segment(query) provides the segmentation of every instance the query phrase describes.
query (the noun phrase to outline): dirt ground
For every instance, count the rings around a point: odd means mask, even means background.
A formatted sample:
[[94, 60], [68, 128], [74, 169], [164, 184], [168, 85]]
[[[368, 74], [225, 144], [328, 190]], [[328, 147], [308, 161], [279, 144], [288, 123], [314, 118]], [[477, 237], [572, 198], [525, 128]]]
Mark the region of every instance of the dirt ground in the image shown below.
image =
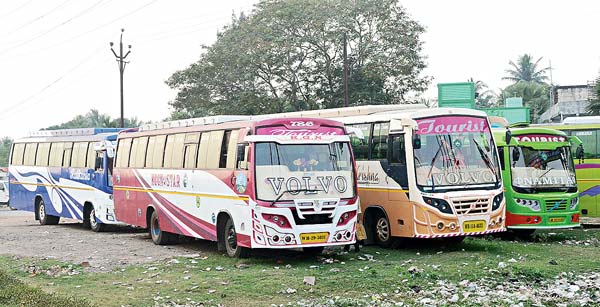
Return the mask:
[[216, 251], [216, 243], [212, 242], [196, 241], [191, 243], [168, 246], [158, 246], [153, 244], [147, 232], [143, 230], [126, 227], [116, 227], [106, 232], [96, 233], [84, 228], [81, 223], [75, 220], [61, 219], [60, 225], [48, 226], [42, 226], [36, 221], [32, 212], [12, 211], [5, 207], [0, 207], [0, 255], [11, 255], [61, 260], [79, 264], [87, 262], [91, 271], [102, 271], [111, 270], [117, 267], [154, 261], [176, 256], [196, 255]]

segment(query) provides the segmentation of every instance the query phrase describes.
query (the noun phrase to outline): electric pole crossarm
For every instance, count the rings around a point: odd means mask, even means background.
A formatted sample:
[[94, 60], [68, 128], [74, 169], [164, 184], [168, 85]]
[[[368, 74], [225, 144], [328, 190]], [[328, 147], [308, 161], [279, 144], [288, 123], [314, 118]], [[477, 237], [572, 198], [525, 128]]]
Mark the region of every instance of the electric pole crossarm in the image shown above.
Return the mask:
[[120, 43], [119, 46], [119, 52], [118, 56], [113, 47], [113, 42], [110, 43], [111, 50], [117, 61], [119, 66], [120, 78], [120, 104], [121, 110], [120, 123], [120, 127], [124, 129], [124, 97], [123, 82], [124, 70], [127, 63], [123, 60], [130, 54], [131, 50], [131, 45], [127, 45], [129, 49], [125, 55], [123, 55], [123, 42], [122, 40], [124, 29], [121, 29]]

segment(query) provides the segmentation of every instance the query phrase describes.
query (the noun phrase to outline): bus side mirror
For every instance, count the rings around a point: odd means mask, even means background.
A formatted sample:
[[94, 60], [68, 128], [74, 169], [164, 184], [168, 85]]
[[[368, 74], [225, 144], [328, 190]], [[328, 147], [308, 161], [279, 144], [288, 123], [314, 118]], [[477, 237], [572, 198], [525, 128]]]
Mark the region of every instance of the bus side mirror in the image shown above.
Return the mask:
[[512, 151], [512, 158], [513, 162], [518, 161], [520, 158], [520, 152], [518, 148], [513, 148]]
[[421, 139], [419, 134], [414, 133], [413, 136], [412, 141], [414, 150], [415, 149], [420, 149], [421, 147]]
[[237, 166], [238, 169], [247, 169], [246, 152], [247, 144], [237, 144], [237, 152], [236, 156]]
[[95, 162], [95, 170], [101, 169], [102, 167], [102, 161], [103, 161], [102, 157], [96, 157]]
[[507, 129], [505, 133], [505, 142], [507, 145], [510, 144], [511, 138], [512, 140], [512, 135], [511, 131]]

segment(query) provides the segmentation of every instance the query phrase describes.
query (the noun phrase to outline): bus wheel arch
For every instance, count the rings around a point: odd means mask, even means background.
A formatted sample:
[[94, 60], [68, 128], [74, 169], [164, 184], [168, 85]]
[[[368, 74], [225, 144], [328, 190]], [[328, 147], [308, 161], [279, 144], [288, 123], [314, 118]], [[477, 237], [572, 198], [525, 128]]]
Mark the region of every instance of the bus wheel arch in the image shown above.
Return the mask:
[[177, 236], [175, 234], [167, 232], [162, 230], [160, 226], [160, 221], [158, 216], [158, 212], [153, 206], [149, 206], [146, 212], [147, 229], [148, 229], [151, 238], [154, 244], [159, 245], [167, 245], [171, 244], [176, 243]]
[[88, 201], [87, 200], [84, 204], [84, 214], [83, 218], [84, 226], [85, 228], [90, 229], [95, 232], [100, 232], [104, 230], [105, 226], [106, 225], [102, 223], [97, 220], [95, 213], [95, 209], [92, 203]]
[[60, 217], [56, 216], [48, 215], [46, 209], [46, 204], [43, 199], [40, 195], [36, 195], [34, 208], [35, 206], [35, 212], [36, 220], [39, 220], [40, 224], [43, 225], [55, 225], [59, 223]]
[[249, 253], [249, 249], [245, 247], [239, 246], [237, 243], [237, 231], [236, 231], [233, 219], [228, 212], [220, 212], [217, 217], [217, 242], [219, 251], [225, 251], [230, 257], [239, 258], [244, 258], [248, 257]]
[[84, 204], [83, 213], [83, 227], [87, 229], [90, 229], [90, 224], [89, 213], [92, 208], [93, 208], [92, 204], [88, 201], [87, 200]]
[[388, 247], [392, 245], [394, 239], [391, 233], [391, 225], [386, 211], [382, 207], [378, 206], [370, 206], [365, 212], [363, 219], [363, 223], [367, 234], [367, 243], [371, 244], [375, 243], [383, 247]]

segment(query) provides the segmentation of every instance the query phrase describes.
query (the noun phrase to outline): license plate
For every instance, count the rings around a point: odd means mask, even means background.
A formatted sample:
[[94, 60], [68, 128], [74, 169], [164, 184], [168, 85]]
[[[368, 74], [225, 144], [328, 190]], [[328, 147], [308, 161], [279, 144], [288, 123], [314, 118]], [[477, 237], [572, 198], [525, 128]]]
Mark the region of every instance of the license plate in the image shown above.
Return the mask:
[[552, 219], [551, 217], [549, 221], [552, 223], [559, 223], [564, 221], [564, 218], [562, 217], [553, 217]]
[[327, 242], [328, 237], [329, 233], [325, 232], [320, 232], [322, 233], [304, 233], [300, 234], [300, 239], [302, 243], [323, 243]]
[[482, 220], [477, 220], [479, 221], [467, 221], [463, 223], [463, 230], [465, 233], [474, 232], [484, 231], [486, 227], [486, 222]]

